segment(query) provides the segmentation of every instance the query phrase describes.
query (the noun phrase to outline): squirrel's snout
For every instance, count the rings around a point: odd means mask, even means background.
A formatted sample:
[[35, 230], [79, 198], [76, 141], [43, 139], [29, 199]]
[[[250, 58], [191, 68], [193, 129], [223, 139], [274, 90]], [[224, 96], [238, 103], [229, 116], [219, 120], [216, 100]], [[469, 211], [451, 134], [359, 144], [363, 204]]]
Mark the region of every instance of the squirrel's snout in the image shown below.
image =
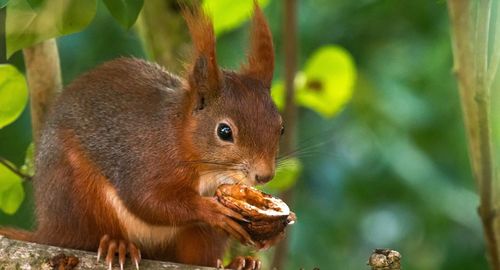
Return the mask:
[[257, 184], [264, 184], [268, 182], [274, 177], [275, 173], [275, 167], [273, 163], [271, 162], [266, 162], [263, 160], [254, 164], [254, 178]]

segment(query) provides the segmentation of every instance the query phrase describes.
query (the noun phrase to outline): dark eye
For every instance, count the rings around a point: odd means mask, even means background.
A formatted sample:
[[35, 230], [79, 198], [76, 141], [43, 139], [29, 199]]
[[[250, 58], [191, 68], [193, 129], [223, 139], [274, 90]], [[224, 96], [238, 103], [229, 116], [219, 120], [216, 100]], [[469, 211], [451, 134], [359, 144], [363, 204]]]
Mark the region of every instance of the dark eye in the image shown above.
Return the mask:
[[282, 125], [280, 132], [281, 135], [283, 135], [285, 131], [284, 125], [283, 127]]
[[220, 123], [217, 128], [217, 134], [221, 140], [226, 141], [233, 142], [233, 137], [231, 128], [226, 124], [224, 123]]

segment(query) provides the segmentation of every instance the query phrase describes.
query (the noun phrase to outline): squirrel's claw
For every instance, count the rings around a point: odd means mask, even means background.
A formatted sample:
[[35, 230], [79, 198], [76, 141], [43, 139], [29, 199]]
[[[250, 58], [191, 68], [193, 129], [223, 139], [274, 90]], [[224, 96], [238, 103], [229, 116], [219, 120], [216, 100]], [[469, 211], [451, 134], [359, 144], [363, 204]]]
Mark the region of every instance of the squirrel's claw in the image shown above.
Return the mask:
[[137, 270], [139, 270], [139, 264], [141, 260], [141, 255], [140, 251], [134, 244], [130, 242], [128, 245], [128, 248], [129, 254], [136, 267]]
[[112, 239], [109, 235], [105, 235], [101, 237], [97, 253], [97, 262], [106, 252], [105, 262], [109, 269], [112, 269], [113, 262], [116, 252], [118, 252], [118, 260], [121, 270], [123, 270], [126, 259], [127, 250], [137, 270], [139, 268], [139, 264], [141, 260], [141, 255], [139, 250], [133, 243], [122, 240], [118, 240]]
[[244, 244], [255, 245], [247, 231], [239, 224], [238, 224], [236, 220], [240, 220], [246, 222], [248, 222], [242, 215], [226, 207], [219, 202], [214, 198], [203, 198], [202, 208], [200, 212], [203, 220], [209, 224], [213, 226], [217, 227], [221, 229]]
[[260, 270], [261, 268], [261, 261], [255, 258], [248, 256], [244, 257], [240, 256], [237, 256], [232, 260], [230, 264], [225, 267], [229, 269], [242, 270]]

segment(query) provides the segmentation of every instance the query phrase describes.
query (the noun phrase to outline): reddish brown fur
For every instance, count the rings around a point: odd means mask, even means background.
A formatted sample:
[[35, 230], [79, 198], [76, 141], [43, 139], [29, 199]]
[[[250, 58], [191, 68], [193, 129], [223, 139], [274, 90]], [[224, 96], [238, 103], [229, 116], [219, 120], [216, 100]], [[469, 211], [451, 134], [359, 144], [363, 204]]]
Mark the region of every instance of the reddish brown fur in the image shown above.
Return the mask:
[[274, 52], [273, 48], [272, 35], [263, 13], [255, 0], [254, 1], [254, 14], [252, 22], [252, 28], [250, 41], [251, 43], [248, 58], [248, 63], [242, 66], [242, 72], [258, 80], [265, 82], [269, 87], [272, 80], [274, 68]]
[[[222, 257], [228, 234], [241, 240], [247, 240], [243, 229], [230, 216], [236, 215], [210, 197], [201, 196], [222, 181], [244, 182], [255, 186], [259, 175], [273, 177], [282, 120], [269, 95], [273, 64], [272, 43], [269, 29], [260, 9], [256, 6], [252, 38], [252, 42], [248, 65], [241, 74], [219, 69], [216, 63], [214, 34], [210, 19], [199, 10], [183, 10], [195, 45], [196, 57], [185, 79], [178, 78], [158, 66], [141, 60], [122, 58], [104, 64], [78, 78], [64, 90], [52, 109], [37, 148], [36, 173], [34, 181], [38, 223], [38, 227], [32, 238], [26, 233], [7, 232], [15, 238], [30, 239], [43, 243], [97, 251], [100, 237], [108, 233], [112, 238], [133, 241], [129, 236], [140, 240], [137, 244], [145, 258], [170, 260], [183, 263], [215, 266], [217, 259]], [[234, 143], [223, 142], [216, 132], [216, 128], [224, 121], [230, 122], [234, 131]], [[160, 235], [150, 236], [132, 226], [138, 222], [147, 232], [160, 231]], [[172, 228], [176, 229], [170, 238], [165, 235]]]
[[[215, 37], [213, 25], [210, 18], [198, 7], [191, 9], [185, 6], [182, 8], [182, 12], [188, 27], [194, 44], [195, 52], [195, 59], [189, 68], [191, 71], [191, 77], [195, 77], [200, 60], [206, 61], [206, 77], [200, 79], [207, 80], [208, 87], [213, 88], [218, 87], [220, 79], [220, 73], [217, 64], [215, 49]], [[201, 78], [191, 78], [190, 82], [193, 88], [197, 82], [195, 81]]]
[[[71, 231], [65, 228], [55, 230], [51, 227], [45, 226], [57, 223], [53, 220], [43, 220], [43, 217], [51, 217], [45, 214], [39, 215], [40, 225], [34, 235], [34, 239], [36, 242], [61, 246], [68, 246], [88, 250], [93, 250], [101, 235], [108, 234], [113, 237], [118, 238], [122, 236], [122, 231], [117, 218], [113, 211], [104, 200], [103, 187], [109, 185], [108, 181], [90, 160], [86, 156], [75, 136], [71, 131], [61, 131], [62, 141], [66, 151], [63, 163], [60, 163], [58, 167], [51, 168], [51, 172], [55, 174], [53, 178], [52, 177], [54, 186], [58, 186], [65, 187], [66, 196], [70, 196], [72, 201], [71, 210], [81, 214], [73, 215], [70, 220], [65, 220], [59, 224], [66, 224], [72, 227]], [[52, 216], [55, 218], [67, 219], [69, 214], [62, 212]], [[43, 204], [40, 200], [47, 200], [50, 194], [44, 194], [47, 196], [37, 196], [37, 204]], [[78, 181], [68, 181], [68, 174], [70, 174], [72, 179], [78, 179]], [[98, 217], [106, 217], [105, 220]], [[74, 245], [78, 242], [78, 246]]]
[[15, 239], [23, 241], [32, 241], [33, 237], [33, 233], [31, 232], [17, 229], [7, 228], [0, 228], [0, 235], [2, 235], [8, 238]]

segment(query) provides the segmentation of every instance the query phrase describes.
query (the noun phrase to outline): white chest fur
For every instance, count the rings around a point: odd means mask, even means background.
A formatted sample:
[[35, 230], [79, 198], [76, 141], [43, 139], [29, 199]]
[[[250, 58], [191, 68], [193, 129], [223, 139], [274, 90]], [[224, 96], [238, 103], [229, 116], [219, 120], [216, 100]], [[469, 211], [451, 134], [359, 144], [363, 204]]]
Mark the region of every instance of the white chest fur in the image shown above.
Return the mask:
[[127, 209], [122, 201], [117, 194], [115, 189], [111, 187], [107, 187], [105, 190], [106, 199], [115, 211], [123, 229], [126, 231], [129, 240], [142, 247], [151, 247], [168, 244], [175, 236], [178, 232], [179, 228], [168, 226], [157, 226], [146, 223]]

